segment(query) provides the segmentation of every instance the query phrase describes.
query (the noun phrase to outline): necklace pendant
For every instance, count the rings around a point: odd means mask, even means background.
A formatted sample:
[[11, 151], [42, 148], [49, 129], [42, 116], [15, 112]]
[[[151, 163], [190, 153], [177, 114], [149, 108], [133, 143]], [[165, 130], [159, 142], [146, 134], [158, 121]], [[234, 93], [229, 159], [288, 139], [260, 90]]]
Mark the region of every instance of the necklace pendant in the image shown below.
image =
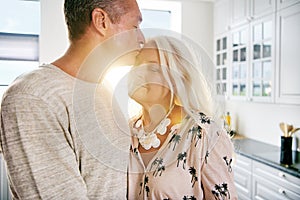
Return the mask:
[[139, 138], [139, 141], [143, 148], [147, 150], [148, 150], [152, 147], [155, 148], [159, 147], [161, 142], [160, 141], [155, 134], [150, 134], [152, 135], [146, 136]]
[[173, 109], [174, 106], [174, 104], [165, 117], [158, 125], [154, 130], [148, 133], [144, 130], [142, 119], [137, 120], [133, 127], [134, 131], [133, 130], [133, 135], [137, 138], [141, 146], [146, 150], [148, 150], [152, 148], [157, 148], [160, 146], [161, 142], [159, 138], [158, 139], [157, 134], [164, 135], [167, 131], [167, 127], [171, 124], [171, 120], [168, 118], [167, 117]]
[[159, 135], [164, 135], [166, 133], [168, 125], [169, 126], [171, 122], [172, 121], [168, 118], [165, 119], [161, 122], [157, 128], [157, 133], [161, 134]]

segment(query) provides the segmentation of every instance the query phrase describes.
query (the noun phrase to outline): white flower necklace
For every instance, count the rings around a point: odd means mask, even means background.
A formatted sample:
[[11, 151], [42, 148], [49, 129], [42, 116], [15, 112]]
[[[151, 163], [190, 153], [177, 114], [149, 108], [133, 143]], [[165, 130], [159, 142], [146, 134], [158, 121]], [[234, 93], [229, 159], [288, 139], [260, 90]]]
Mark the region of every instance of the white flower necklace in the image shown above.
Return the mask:
[[[146, 132], [144, 129], [142, 119], [140, 119], [134, 124], [133, 131], [133, 135], [138, 138], [138, 140], [141, 145], [144, 149], [149, 150], [151, 147], [156, 148], [160, 146], [161, 141], [158, 139], [157, 134], [163, 135], [167, 132], [167, 128], [171, 123], [171, 121], [168, 117], [167, 119], [168, 116], [171, 112], [173, 108], [174, 107], [172, 107], [167, 114], [163, 120], [158, 124], [156, 128], [152, 129], [154, 130], [150, 132]], [[173, 128], [172, 126], [171, 130]]]

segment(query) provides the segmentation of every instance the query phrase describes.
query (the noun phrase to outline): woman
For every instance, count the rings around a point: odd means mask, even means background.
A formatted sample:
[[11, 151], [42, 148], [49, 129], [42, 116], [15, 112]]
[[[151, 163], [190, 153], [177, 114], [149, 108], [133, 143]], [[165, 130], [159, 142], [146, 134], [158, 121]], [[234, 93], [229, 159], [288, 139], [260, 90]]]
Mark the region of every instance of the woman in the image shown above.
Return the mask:
[[225, 131], [219, 127], [213, 118], [216, 108], [214, 104], [209, 84], [202, 72], [195, 52], [190, 50], [182, 41], [172, 37], [160, 36], [148, 41], [137, 57], [136, 64], [129, 73], [129, 96], [142, 106], [141, 114], [131, 120], [132, 140], [128, 173], [128, 199], [237, 199], [231, 166], [233, 151], [231, 142]]

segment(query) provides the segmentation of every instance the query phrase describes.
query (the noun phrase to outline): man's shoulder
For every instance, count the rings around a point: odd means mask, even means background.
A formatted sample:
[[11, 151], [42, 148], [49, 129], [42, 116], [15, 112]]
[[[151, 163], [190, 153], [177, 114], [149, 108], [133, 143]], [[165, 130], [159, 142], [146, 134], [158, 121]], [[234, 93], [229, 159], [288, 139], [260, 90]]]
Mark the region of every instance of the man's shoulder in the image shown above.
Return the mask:
[[22, 95], [22, 94], [35, 96], [40, 97], [54, 90], [58, 90], [59, 88], [68, 87], [68, 83], [72, 82], [70, 77], [69, 77], [63, 72], [56, 69], [51, 65], [43, 65], [37, 69], [27, 73], [22, 74], [14, 80], [8, 88], [3, 97], [9, 96]]

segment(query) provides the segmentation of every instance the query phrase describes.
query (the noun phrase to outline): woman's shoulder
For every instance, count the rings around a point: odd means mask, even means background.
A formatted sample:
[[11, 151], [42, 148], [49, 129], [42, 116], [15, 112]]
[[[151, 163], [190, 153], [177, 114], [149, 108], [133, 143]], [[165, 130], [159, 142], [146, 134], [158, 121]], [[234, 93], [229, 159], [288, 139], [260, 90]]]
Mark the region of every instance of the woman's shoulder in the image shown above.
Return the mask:
[[212, 117], [205, 114], [201, 112], [196, 112], [198, 113], [193, 113], [193, 116], [189, 116], [189, 118], [194, 122], [192, 123], [195, 127], [195, 125], [202, 127], [201, 128], [206, 130], [206, 132], [210, 132], [216, 129], [222, 130], [223, 128], [219, 120], [216, 120]]
[[202, 134], [203, 142], [205, 141], [207, 148], [211, 149], [218, 142], [220, 138], [229, 138], [229, 137], [226, 131], [219, 120], [214, 120], [212, 117], [208, 116], [201, 112], [196, 113], [193, 117], [190, 117], [190, 120], [192, 120], [191, 126], [190, 128], [191, 130], [196, 128], [201, 130]]

